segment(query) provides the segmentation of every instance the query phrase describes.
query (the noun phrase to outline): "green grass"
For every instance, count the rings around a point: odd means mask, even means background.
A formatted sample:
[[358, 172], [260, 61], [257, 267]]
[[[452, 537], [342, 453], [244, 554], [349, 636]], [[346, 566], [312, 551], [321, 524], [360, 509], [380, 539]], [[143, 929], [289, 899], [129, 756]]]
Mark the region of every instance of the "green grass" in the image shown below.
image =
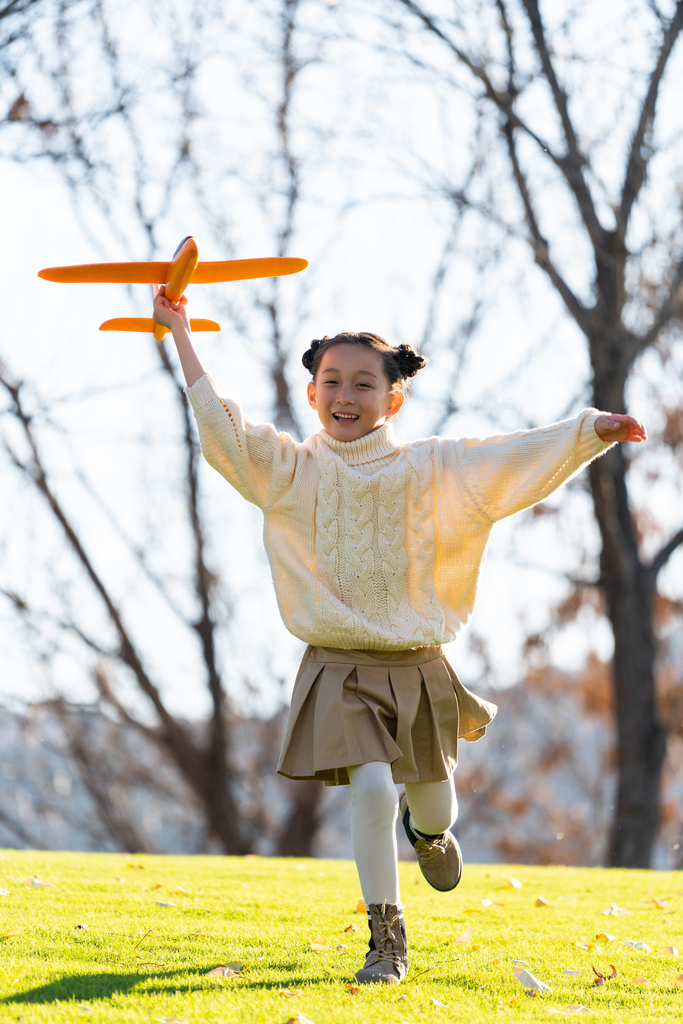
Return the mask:
[[[149, 1022], [172, 1017], [189, 1022], [279, 1024], [301, 1014], [318, 1024], [438, 1021], [471, 1022], [558, 1020], [554, 1012], [580, 1002], [605, 1023], [679, 1021], [683, 1013], [683, 993], [673, 982], [683, 971], [683, 959], [662, 954], [664, 945], [683, 946], [683, 876], [679, 873], [564, 868], [468, 866], [459, 889], [440, 895], [424, 883], [414, 862], [400, 865], [410, 949], [408, 981], [396, 987], [365, 987], [353, 994], [348, 988], [363, 959], [368, 935], [363, 915], [354, 913], [360, 890], [352, 862], [200, 857], [162, 857], [0, 851], [0, 886], [11, 893], [0, 897], [0, 936], [21, 928], [18, 935], [0, 939], [0, 1022]], [[529, 999], [511, 971], [514, 957], [527, 962], [532, 973], [552, 987], [553, 993]], [[585, 951], [575, 944], [603, 932], [648, 943], [652, 952], [631, 951], [616, 940]], [[223, 980], [206, 977], [212, 967], [230, 960], [243, 962], [240, 976]], [[591, 965], [603, 970], [614, 963], [619, 977], [596, 989]], [[600, 913], [612, 902], [631, 911], [628, 917], [605, 917]], [[513, 875], [523, 883], [522, 889], [503, 889], [500, 874]], [[467, 927], [472, 927], [474, 946], [453, 944]], [[49, 887], [27, 887], [23, 881], [33, 876], [51, 883]], [[327, 938], [330, 950], [313, 952], [311, 941]], [[539, 894], [552, 904], [552, 910], [534, 905]], [[664, 911], [649, 902], [654, 898], [669, 899]], [[645, 976], [651, 988], [632, 984], [637, 975]], [[578, 978], [563, 974], [565, 968], [584, 971]], [[495, 905], [484, 909], [480, 900], [491, 899]], [[177, 903], [176, 907], [159, 906], [157, 900]], [[280, 989], [299, 990], [290, 997]]]

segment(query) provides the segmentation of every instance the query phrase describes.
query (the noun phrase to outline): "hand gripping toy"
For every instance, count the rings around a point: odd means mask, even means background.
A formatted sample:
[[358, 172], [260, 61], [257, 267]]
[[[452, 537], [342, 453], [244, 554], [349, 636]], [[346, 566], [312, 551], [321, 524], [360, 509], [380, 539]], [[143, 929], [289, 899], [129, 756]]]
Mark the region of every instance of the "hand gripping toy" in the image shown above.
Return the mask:
[[[179, 245], [170, 262], [127, 262], [78, 265], [42, 269], [37, 276], [46, 280], [62, 283], [149, 283], [153, 285], [165, 285], [165, 294], [175, 305], [180, 299], [189, 283], [213, 283], [288, 275], [300, 272], [308, 266], [308, 260], [284, 257], [208, 262], [199, 262], [198, 246], [192, 236], [187, 236]], [[156, 340], [162, 340], [168, 329], [149, 318], [116, 318], [105, 321], [98, 329], [153, 333]], [[220, 331], [220, 325], [214, 321], [203, 319], [190, 319], [192, 331]]]

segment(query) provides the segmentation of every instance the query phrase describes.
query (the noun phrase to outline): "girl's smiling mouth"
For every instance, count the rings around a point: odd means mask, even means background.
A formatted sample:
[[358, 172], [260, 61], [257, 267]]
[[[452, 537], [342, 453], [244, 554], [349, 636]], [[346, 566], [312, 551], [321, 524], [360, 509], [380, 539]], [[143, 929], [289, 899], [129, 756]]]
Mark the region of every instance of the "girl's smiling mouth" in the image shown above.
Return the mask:
[[356, 414], [332, 413], [333, 417], [337, 420], [346, 421], [352, 422], [357, 420], [360, 417]]

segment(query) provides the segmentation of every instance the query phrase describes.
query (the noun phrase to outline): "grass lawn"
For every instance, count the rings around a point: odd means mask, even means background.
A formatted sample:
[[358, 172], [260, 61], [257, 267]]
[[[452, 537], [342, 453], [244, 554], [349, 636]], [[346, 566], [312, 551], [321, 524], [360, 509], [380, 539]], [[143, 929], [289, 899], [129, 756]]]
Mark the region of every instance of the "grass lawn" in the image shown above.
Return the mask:
[[[440, 895], [424, 882], [414, 862], [400, 866], [410, 949], [409, 979], [398, 987], [368, 986], [350, 992], [354, 971], [362, 964], [368, 935], [364, 914], [355, 913], [360, 891], [352, 862], [200, 857], [167, 857], [0, 851], [0, 902], [0, 1022], [138, 1022], [169, 1021], [271, 1024], [286, 1022], [437, 1022], [540, 1021], [590, 1017], [585, 1008], [600, 1022], [674, 1022], [683, 1017], [683, 991], [674, 984], [683, 971], [683, 958], [663, 952], [665, 946], [683, 947], [683, 874], [642, 871], [469, 865], [458, 890]], [[554, 991], [529, 997], [511, 971], [516, 958]], [[206, 976], [213, 967], [231, 961], [241, 961], [242, 971], [229, 979]], [[618, 975], [596, 988], [592, 966], [607, 975], [614, 964]], [[627, 916], [602, 916], [609, 904], [631, 911]], [[507, 887], [500, 875], [514, 876], [522, 888]], [[646, 943], [650, 951], [623, 946], [630, 940]], [[471, 927], [470, 941], [455, 942]], [[552, 906], [536, 906], [539, 895]], [[595, 940], [601, 932], [617, 938]]]

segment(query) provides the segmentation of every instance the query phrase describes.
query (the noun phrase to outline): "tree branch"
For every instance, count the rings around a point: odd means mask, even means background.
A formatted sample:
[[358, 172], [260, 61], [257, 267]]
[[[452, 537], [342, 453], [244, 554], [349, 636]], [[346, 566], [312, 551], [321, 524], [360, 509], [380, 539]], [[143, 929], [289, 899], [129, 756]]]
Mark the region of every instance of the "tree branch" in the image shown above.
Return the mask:
[[558, 80], [548, 47], [537, 0], [522, 0], [529, 21], [544, 75], [550, 87], [556, 109], [560, 118], [567, 148], [567, 156], [559, 161], [568, 184], [575, 197], [582, 218], [592, 242], [597, 256], [602, 252], [604, 241], [604, 231], [599, 221], [590, 192], [584, 177], [583, 170], [588, 163], [581, 150], [568, 109], [568, 97]]
[[661, 569], [665, 566], [671, 556], [679, 546], [683, 545], [683, 529], [681, 529], [664, 545], [653, 559], [650, 566], [650, 570], [654, 578], [656, 578]]
[[134, 674], [139, 686], [151, 701], [162, 723], [167, 741], [185, 765], [190, 778], [206, 782], [204, 765], [196, 748], [179, 724], [167, 710], [156, 687], [149, 676], [122, 619], [121, 614], [87, 554], [74, 528], [51, 488], [33, 434], [30, 417], [24, 409], [20, 394], [20, 385], [11, 383], [0, 368], [0, 381], [12, 399], [12, 413], [21, 425], [31, 452], [31, 463], [22, 462], [16, 455], [12, 455], [14, 464], [35, 486], [42, 495], [65, 534], [69, 544], [106, 608], [119, 639], [121, 659]]
[[645, 140], [651, 129], [654, 118], [659, 89], [667, 63], [675, 43], [683, 27], [683, 1], [678, 0], [674, 16], [665, 28], [655, 66], [650, 76], [649, 87], [642, 105], [638, 124], [631, 143], [623, 185], [621, 200], [617, 215], [621, 231], [625, 235], [632, 208], [643, 185], [652, 151]]
[[592, 322], [589, 312], [583, 307], [551, 260], [547, 241], [540, 230], [533, 207], [529, 187], [518, 160], [512, 125], [508, 121], [503, 129], [507, 144], [514, 177], [524, 208], [526, 221], [530, 234], [529, 241], [534, 253], [535, 262], [547, 275], [563, 300], [568, 310], [584, 334], [590, 337], [592, 332]]

